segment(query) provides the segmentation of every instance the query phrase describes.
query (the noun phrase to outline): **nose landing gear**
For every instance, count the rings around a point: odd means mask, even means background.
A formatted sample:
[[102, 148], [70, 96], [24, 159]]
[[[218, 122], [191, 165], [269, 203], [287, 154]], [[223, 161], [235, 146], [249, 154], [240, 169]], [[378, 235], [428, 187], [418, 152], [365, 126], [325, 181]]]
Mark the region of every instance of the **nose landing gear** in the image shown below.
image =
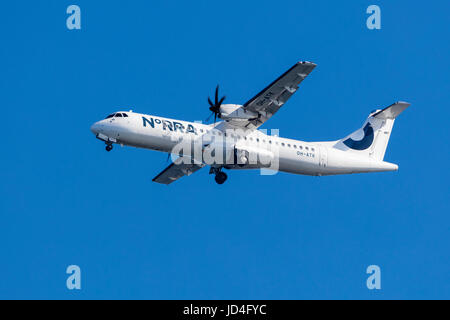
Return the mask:
[[107, 153], [108, 152], [112, 151], [113, 147], [113, 145], [111, 144], [107, 144], [105, 150], [106, 148]]

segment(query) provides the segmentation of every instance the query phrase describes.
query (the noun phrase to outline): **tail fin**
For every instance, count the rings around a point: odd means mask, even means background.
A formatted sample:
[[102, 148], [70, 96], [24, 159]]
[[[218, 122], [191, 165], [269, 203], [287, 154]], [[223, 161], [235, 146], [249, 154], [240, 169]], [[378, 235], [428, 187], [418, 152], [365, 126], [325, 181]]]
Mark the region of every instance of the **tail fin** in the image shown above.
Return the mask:
[[358, 154], [382, 161], [385, 155], [391, 133], [395, 120], [410, 104], [405, 102], [398, 102], [382, 110], [375, 111], [370, 114], [363, 127], [345, 138], [338, 141], [333, 147], [344, 151]]

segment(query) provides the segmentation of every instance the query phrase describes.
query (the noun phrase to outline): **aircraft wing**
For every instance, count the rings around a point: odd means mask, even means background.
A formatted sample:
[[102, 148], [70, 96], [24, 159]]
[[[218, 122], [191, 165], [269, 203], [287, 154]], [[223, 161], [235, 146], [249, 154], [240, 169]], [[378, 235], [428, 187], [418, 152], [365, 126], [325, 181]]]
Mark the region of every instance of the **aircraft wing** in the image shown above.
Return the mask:
[[205, 164], [197, 162], [185, 157], [181, 157], [171, 164], [153, 179], [153, 181], [162, 184], [168, 185], [177, 180], [185, 176], [189, 176], [205, 166]]
[[309, 62], [298, 62], [282, 75], [245, 104], [242, 106], [246, 110], [258, 114], [257, 118], [243, 122], [240, 126], [250, 129], [254, 129], [259, 127], [275, 114], [299, 88], [299, 84], [311, 73], [316, 66], [316, 64]]

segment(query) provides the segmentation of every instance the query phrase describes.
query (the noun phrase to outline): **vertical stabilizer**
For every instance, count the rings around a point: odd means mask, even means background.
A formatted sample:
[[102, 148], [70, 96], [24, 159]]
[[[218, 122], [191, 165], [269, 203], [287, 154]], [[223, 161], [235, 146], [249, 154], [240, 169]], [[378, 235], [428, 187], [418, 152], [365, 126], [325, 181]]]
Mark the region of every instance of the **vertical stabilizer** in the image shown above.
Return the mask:
[[370, 114], [363, 127], [345, 138], [338, 141], [334, 146], [336, 149], [365, 156], [382, 161], [384, 158], [395, 120], [410, 104], [405, 102], [398, 102], [382, 110], [378, 110]]

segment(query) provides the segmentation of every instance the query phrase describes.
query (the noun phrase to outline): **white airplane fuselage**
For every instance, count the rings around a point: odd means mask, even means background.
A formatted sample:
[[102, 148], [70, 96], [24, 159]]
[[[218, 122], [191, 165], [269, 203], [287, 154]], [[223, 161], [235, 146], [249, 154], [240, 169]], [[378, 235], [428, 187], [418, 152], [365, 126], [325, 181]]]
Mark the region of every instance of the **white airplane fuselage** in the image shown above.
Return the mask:
[[[375, 172], [399, 170], [397, 165], [352, 153], [352, 154], [336, 148], [336, 141], [330, 142], [307, 142], [268, 135], [258, 130], [251, 130], [244, 132], [240, 130], [227, 130], [227, 148], [235, 148], [241, 150], [249, 150], [256, 153], [274, 155], [277, 159], [277, 166], [276, 170], [290, 173], [315, 176]], [[91, 130], [97, 137], [110, 145], [114, 143], [122, 145], [148, 149], [162, 152], [171, 153], [179, 142], [194, 141], [200, 139], [205, 135], [224, 136], [224, 131], [219, 129], [223, 122], [212, 125], [176, 120], [131, 112], [118, 112], [125, 116], [107, 118], [92, 125]], [[263, 167], [258, 165], [239, 165], [231, 163], [225, 165], [207, 164], [213, 166], [219, 166], [229, 169], [255, 169]]]

